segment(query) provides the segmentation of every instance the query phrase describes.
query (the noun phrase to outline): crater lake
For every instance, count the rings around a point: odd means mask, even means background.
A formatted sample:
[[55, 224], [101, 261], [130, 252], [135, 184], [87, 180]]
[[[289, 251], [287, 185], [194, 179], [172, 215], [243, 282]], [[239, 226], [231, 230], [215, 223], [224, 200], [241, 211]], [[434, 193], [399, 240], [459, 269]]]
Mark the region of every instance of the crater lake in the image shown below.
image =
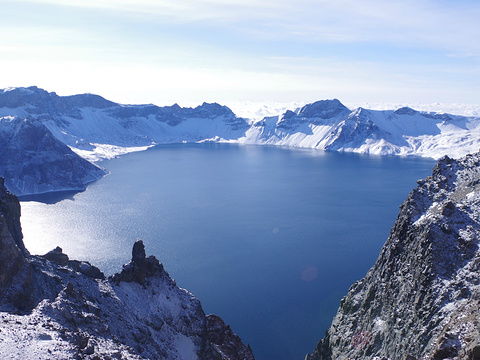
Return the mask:
[[252, 348], [257, 360], [301, 360], [323, 336], [344, 295], [353, 281], [362, 278], [375, 260], [393, 225], [400, 205], [416, 184], [416, 180], [430, 174], [434, 162], [428, 159], [372, 156], [261, 146], [244, 146], [229, 144], [178, 144], [160, 146], [99, 163], [110, 173], [80, 193], [45, 194], [22, 201], [22, 224], [27, 248], [34, 254], [43, 254], [59, 245], [72, 259], [87, 260], [109, 274], [119, 271], [122, 265], [130, 260], [134, 239], [144, 239], [147, 255], [155, 255], [178, 284], [199, 298], [206, 312], [219, 314]]

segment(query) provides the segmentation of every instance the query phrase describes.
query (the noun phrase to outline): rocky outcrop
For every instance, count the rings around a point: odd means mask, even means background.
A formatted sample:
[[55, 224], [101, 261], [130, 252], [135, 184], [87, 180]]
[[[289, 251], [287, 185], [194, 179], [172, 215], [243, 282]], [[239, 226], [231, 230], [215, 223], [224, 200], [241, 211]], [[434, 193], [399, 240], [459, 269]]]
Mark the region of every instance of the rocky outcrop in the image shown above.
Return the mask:
[[134, 243], [132, 251], [132, 258], [131, 262], [123, 266], [122, 271], [111, 277], [112, 281], [118, 284], [122, 282], [134, 282], [145, 285], [149, 278], [154, 277], [168, 277], [165, 272], [163, 266], [154, 256], [146, 257], [143, 241], [139, 240]]
[[340, 307], [325, 337], [319, 343], [313, 353], [307, 355], [306, 360], [357, 359], [390, 359], [394, 360], [415, 359], [480, 359], [480, 157], [480, 153], [455, 160], [446, 157], [440, 160], [434, 169], [432, 176], [418, 182], [418, 186], [408, 197], [402, 206], [396, 222], [386, 243], [376, 263], [363, 279], [354, 284], [346, 297], [342, 299]]
[[206, 336], [208, 341], [219, 356], [219, 359], [246, 360], [253, 360], [253, 354], [250, 346], [245, 347], [242, 342], [239, 336], [233, 333], [230, 327], [224, 323], [224, 321], [219, 317], [215, 315], [207, 315], [206, 332]]
[[85, 261], [71, 260], [69, 259], [68, 255], [64, 254], [62, 249], [60, 247], [56, 247], [56, 248], [50, 251], [42, 257], [58, 265], [63, 266], [67, 266], [77, 272], [87, 276], [94, 279], [105, 279], [105, 275], [96, 267]]
[[221, 319], [216, 316], [205, 314], [199, 301], [187, 291], [178, 287], [154, 256], [146, 257], [143, 242], [138, 241], [134, 244], [131, 262], [123, 267], [121, 272], [107, 279], [100, 270], [87, 262], [72, 260], [58, 247], [42, 256], [31, 256], [23, 245], [19, 222], [20, 209], [17, 199], [0, 186], [0, 353], [2, 359], [41, 360], [46, 359], [146, 359], [187, 360], [191, 359], [208, 360], [254, 360], [251, 349], [243, 343]]

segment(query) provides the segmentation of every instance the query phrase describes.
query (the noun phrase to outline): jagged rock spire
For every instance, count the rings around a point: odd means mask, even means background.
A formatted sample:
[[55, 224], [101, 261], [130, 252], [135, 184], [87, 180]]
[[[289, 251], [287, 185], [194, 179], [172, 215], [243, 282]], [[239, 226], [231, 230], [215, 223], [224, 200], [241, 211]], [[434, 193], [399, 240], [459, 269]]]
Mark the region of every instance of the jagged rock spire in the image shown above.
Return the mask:
[[142, 240], [137, 240], [134, 244], [132, 251], [132, 262], [134, 263], [138, 263], [143, 262], [146, 258], [146, 256], [144, 244]]
[[128, 264], [124, 265], [122, 271], [112, 276], [111, 278], [115, 283], [126, 282], [136, 282], [145, 285], [149, 277], [161, 277], [166, 275], [162, 264], [153, 256], [146, 257], [145, 248], [144, 244], [142, 240], [138, 240], [133, 244], [132, 255], [132, 259]]

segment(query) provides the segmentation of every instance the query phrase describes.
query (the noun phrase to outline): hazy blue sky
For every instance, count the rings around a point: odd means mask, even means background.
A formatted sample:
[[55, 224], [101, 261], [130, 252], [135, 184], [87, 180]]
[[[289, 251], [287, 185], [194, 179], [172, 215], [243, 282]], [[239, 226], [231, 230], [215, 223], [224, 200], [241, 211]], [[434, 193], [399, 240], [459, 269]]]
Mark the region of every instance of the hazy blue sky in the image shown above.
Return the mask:
[[306, 101], [336, 97], [346, 102], [443, 102], [480, 103], [480, 1], [472, 0], [220, 0], [0, 0], [0, 50], [0, 87], [36, 85], [61, 94], [92, 92], [120, 102], [189, 103], [205, 101]]

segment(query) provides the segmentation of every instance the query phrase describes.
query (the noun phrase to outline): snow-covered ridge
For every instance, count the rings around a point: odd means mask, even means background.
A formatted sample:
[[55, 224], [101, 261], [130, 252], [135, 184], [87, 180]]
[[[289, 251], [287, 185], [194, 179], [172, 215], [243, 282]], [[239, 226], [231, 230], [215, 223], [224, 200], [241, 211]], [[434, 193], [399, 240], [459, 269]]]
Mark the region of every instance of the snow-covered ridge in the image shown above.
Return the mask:
[[411, 155], [438, 158], [445, 155], [459, 157], [480, 149], [480, 117], [466, 116], [420, 111], [405, 107], [394, 110], [371, 110], [363, 108], [349, 109], [338, 100], [323, 100], [258, 120], [248, 120], [237, 116], [226, 106], [205, 103], [194, 108], [184, 108], [177, 105], [159, 107], [151, 104], [141, 105], [124, 105], [115, 103], [93, 94], [62, 96], [34, 87], [24, 88], [15, 88], [0, 92], [0, 115], [11, 115], [38, 119], [60, 140], [82, 156], [90, 160], [98, 160], [127, 152], [145, 148], [154, 144], [204, 141], [209, 139], [250, 144], [263, 144], [313, 148], [330, 151], [342, 151], [382, 155]]
[[[91, 160], [99, 160], [132, 150], [162, 143], [195, 142], [217, 137], [226, 140], [235, 140], [244, 135], [248, 125], [246, 120], [235, 116], [229, 108], [215, 103], [205, 103], [194, 108], [183, 108], [176, 104], [171, 106], [159, 107], [151, 104], [137, 105], [125, 105], [112, 102], [97, 95], [87, 94], [63, 96], [34, 87], [12, 89], [7, 92], [0, 93], [0, 116], [10, 115], [39, 120], [51, 131], [54, 136], [81, 155]], [[111, 152], [106, 151], [109, 145]]]
[[330, 151], [342, 151], [381, 155], [411, 155], [438, 158], [445, 155], [458, 157], [480, 149], [480, 118], [420, 111], [405, 107], [394, 110], [371, 110], [363, 108], [349, 109], [338, 100], [324, 100], [258, 120], [249, 120], [238, 117], [226, 106], [205, 103], [194, 108], [184, 108], [177, 105], [159, 107], [151, 104], [141, 105], [123, 105], [112, 102], [97, 95], [88, 94], [61, 96], [35, 87], [10, 89], [0, 93], [0, 115], [11, 115], [38, 119], [60, 140], [82, 156], [90, 160], [97, 160], [163, 143], [198, 142], [207, 140], [235, 142], [249, 144], [263, 144], [312, 148]]
[[[226, 106], [205, 103], [196, 107], [183, 107], [176, 105], [160, 107], [152, 104], [136, 105], [124, 105], [107, 100], [100, 96], [91, 94], [63, 96], [34, 87], [0, 90], [0, 116], [12, 116], [41, 124], [58, 140], [66, 145], [77, 155], [93, 162], [144, 149], [159, 144], [202, 142], [208, 141], [247, 144], [263, 144], [378, 155], [423, 156], [437, 159], [445, 155], [457, 158], [480, 149], [480, 117], [420, 111], [407, 107], [402, 107], [395, 110], [371, 110], [364, 108], [349, 109], [337, 99], [319, 101], [261, 119], [247, 119], [237, 116]], [[2, 121], [0, 127], [8, 127], [7, 121]], [[39, 192], [33, 185], [31, 192]], [[21, 160], [16, 166], [22, 166]]]
[[[480, 117], [480, 104], [444, 103], [437, 102], [435, 103], [426, 103], [414, 102], [408, 103], [378, 102], [345, 102], [344, 105], [351, 109], [355, 109], [360, 107], [373, 110], [393, 110], [405, 107], [410, 107], [419, 111], [425, 112], [446, 113], [470, 117]], [[274, 116], [285, 113], [288, 110], [294, 110], [307, 104], [307, 102], [292, 101], [284, 102], [277, 102], [269, 101], [265, 102], [255, 101], [246, 101], [238, 102], [228, 102], [227, 104], [237, 116], [255, 120], [260, 120], [265, 117]]]
[[[379, 155], [419, 156], [437, 158], [447, 155], [457, 158], [480, 149], [480, 118], [418, 111], [405, 107], [395, 110], [372, 110], [361, 108], [350, 111], [337, 100], [315, 102], [293, 111], [287, 111], [282, 115], [265, 118], [254, 122], [243, 138], [238, 140], [243, 143], [255, 143], [296, 147], [315, 148], [328, 151], [340, 151]], [[337, 110], [327, 111], [332, 107]]]

